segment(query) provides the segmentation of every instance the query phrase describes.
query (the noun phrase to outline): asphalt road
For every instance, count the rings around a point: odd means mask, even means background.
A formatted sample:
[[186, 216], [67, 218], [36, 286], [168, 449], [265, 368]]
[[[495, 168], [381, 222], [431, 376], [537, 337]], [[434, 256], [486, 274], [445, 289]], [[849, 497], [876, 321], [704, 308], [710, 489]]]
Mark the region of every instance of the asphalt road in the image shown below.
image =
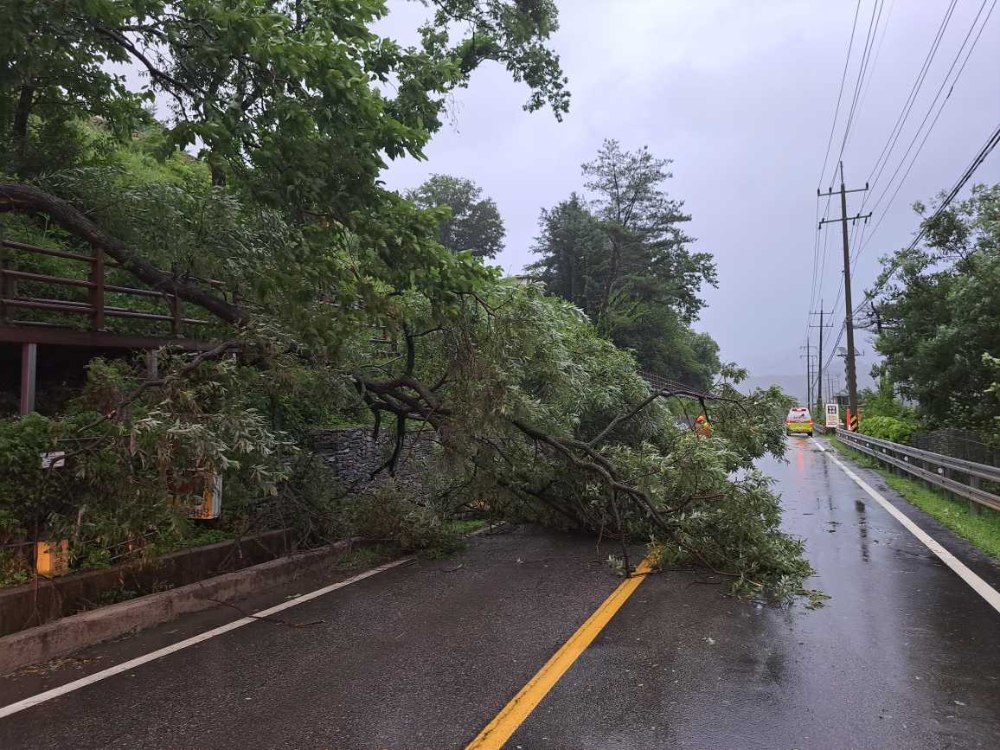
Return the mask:
[[[832, 596], [822, 609], [760, 607], [724, 597], [716, 581], [697, 573], [673, 573], [649, 577], [513, 736], [508, 748], [1000, 748], [1000, 615], [807, 440], [793, 439], [788, 464], [766, 463], [783, 496], [788, 530], [806, 538], [810, 560], [819, 573], [811, 584]], [[0, 720], [0, 747], [327, 748], [464, 748], [619, 584], [603, 562], [612, 548], [597, 548], [593, 540], [528, 528], [478, 539], [459, 557], [398, 567], [281, 613], [285, 623], [258, 622]], [[117, 643], [107, 644], [48, 668], [0, 680], [0, 707], [240, 617], [240, 613], [222, 609], [189, 617]], [[894, 496], [872, 472], [857, 472], [993, 587], [1000, 588], [1000, 567]], [[309, 579], [242, 605], [247, 609], [266, 606], [330, 581]]]

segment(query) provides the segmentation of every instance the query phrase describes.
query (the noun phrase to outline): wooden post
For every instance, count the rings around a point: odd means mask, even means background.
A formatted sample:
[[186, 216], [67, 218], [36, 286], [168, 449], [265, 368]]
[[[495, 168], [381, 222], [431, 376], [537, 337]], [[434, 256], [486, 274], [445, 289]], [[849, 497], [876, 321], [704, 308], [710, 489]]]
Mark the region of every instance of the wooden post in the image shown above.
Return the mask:
[[180, 299], [175, 295], [170, 295], [169, 300], [172, 318], [171, 331], [173, 336], [180, 337], [181, 333], [181, 325], [182, 305]]
[[10, 296], [8, 289], [9, 277], [5, 274], [6, 266], [6, 252], [0, 255], [0, 322], [6, 324], [8, 321], [8, 310], [4, 300]]
[[5, 300], [17, 297], [17, 279], [4, 273], [7, 268], [7, 262], [6, 251], [0, 257], [0, 322], [9, 323], [11, 311], [9, 307], [5, 304]]
[[[968, 501], [970, 515], [975, 516], [980, 515], [981, 507], [978, 503], [972, 500]], [[976, 476], [969, 476], [969, 484], [972, 488], [979, 489], [981, 486], [981, 479]]]
[[158, 350], [154, 349], [149, 349], [146, 354], [147, 362], [147, 378], [150, 380], [158, 380]]
[[103, 249], [95, 246], [93, 254], [94, 258], [91, 269], [90, 280], [93, 285], [90, 290], [91, 316], [91, 328], [95, 331], [102, 330], [105, 326], [105, 258]]
[[24, 343], [22, 347], [20, 402], [20, 414], [23, 416], [35, 411], [37, 356], [37, 344], [31, 343]]

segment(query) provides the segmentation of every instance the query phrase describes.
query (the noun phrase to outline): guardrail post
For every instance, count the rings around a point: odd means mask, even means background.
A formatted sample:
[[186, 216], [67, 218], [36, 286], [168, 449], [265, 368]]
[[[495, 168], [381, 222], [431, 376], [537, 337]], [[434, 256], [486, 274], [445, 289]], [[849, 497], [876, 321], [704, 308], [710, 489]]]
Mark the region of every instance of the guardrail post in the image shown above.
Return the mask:
[[104, 329], [105, 325], [105, 257], [103, 248], [94, 246], [93, 255], [93, 262], [91, 266], [90, 280], [93, 285], [90, 290], [91, 320], [91, 330], [98, 331]]
[[[975, 501], [970, 499], [968, 502], [970, 515], [975, 516], [979, 516], [981, 511], [981, 506]], [[981, 486], [981, 481], [979, 477], [969, 475], [969, 486], [978, 490]]]

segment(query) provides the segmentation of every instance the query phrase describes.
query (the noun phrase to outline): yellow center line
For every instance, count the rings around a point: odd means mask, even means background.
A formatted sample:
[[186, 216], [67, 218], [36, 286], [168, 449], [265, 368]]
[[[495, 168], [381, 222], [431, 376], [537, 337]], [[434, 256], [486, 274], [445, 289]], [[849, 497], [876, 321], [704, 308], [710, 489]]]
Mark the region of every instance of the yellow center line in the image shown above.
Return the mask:
[[645, 575], [652, 571], [647, 557], [636, 569], [634, 575], [621, 583], [616, 589], [598, 608], [468, 746], [465, 750], [499, 750], [507, 741], [600, 633], [645, 579]]

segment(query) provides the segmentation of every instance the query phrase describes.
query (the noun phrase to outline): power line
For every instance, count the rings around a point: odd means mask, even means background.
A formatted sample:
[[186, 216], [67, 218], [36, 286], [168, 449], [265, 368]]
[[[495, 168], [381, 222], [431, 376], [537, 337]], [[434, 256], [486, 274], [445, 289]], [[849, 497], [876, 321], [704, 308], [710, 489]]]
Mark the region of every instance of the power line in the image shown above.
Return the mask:
[[[814, 248], [811, 293], [809, 309], [811, 310], [815, 305], [816, 300], [818, 296], [822, 292], [823, 280], [823, 274], [825, 273], [826, 251], [826, 236], [824, 233], [824, 241], [822, 251], [822, 265], [819, 264], [820, 250], [820, 241], [819, 243], [820, 230], [824, 226], [820, 220], [820, 212], [819, 208], [820, 198], [821, 197], [817, 196], [816, 213], [816, 220], [817, 230], [814, 237]], [[828, 196], [827, 204], [822, 215], [824, 220], [828, 218], [831, 200]]]
[[[927, 225], [940, 215], [951, 203], [981, 165], [1000, 142], [1000, 125], [998, 125], [969, 165], [959, 178], [931, 216], [921, 222], [921, 228], [904, 252], [914, 249], [925, 235]], [[866, 304], [874, 299], [899, 267], [899, 261], [895, 259], [885, 274], [881, 283], [867, 295], [854, 311], [856, 313]]]
[[882, 27], [882, 32], [878, 42], [878, 45], [868, 78], [867, 82], [864, 87], [859, 107], [863, 107], [868, 92], [871, 86], [871, 82], [874, 77], [874, 70], [877, 65], [887, 32], [889, 23], [895, 4], [895, 0], [891, 0], [886, 16], [886, 20]]
[[[862, 90], [875, 47], [879, 24], [881, 20], [885, 0], [874, 0], [864, 46], [858, 67], [858, 74], [855, 82], [850, 109], [845, 121], [844, 133], [839, 153], [838, 160], [842, 159], [856, 117], [859, 113]], [[818, 270], [819, 238], [815, 237], [812, 287], [810, 301], [810, 310], [815, 306], [817, 296], [822, 296], [826, 263], [826, 241], [828, 234], [824, 235], [823, 261]], [[856, 6], [847, 58], [838, 95], [838, 102], [821, 176], [821, 185], [824, 176], [836, 123], [850, 61], [850, 55], [856, 31], [860, 7], [860, 0]], [[824, 216], [824, 222], [828, 218], [832, 191], [829, 195]], [[817, 219], [819, 207], [817, 203]], [[823, 221], [818, 225], [823, 227]], [[874, 72], [873, 65], [870, 71]]]
[[[825, 275], [827, 252], [827, 247], [829, 235], [828, 228], [824, 230], [824, 235], [822, 253], [822, 257], [820, 269], [819, 297], [822, 297]], [[827, 216], [824, 218], [828, 218], [829, 207], [831, 198], [828, 198], [827, 209]], [[822, 226], [826, 227], [829, 225], [824, 225]]]
[[[838, 158], [841, 162], [850, 135], [855, 115], [858, 110], [858, 104], [861, 92], [862, 84], [874, 44], [874, 36], [878, 23], [877, 18], [880, 18], [884, 0], [877, 0], [873, 5], [872, 15], [866, 37], [865, 47], [863, 52], [853, 95], [851, 109], [846, 122], [844, 134]], [[878, 12], [876, 17], [876, 9]]]
[[[868, 242], [873, 238], [881, 225], [916, 162], [958, 82], [997, 4], [997, 0], [994, 0], [977, 33], [948, 91], [907, 168], [871, 232]], [[873, 211], [878, 207], [905, 161], [946, 85], [952, 72], [960, 59], [985, 7], [988, 0], [983, 0], [974, 20], [967, 33], [922, 122], [902, 159], [876, 203], [872, 207]], [[865, 249], [868, 243], [860, 248], [859, 253]]]
[[[814, 246], [812, 272], [809, 307], [810, 311], [814, 305], [816, 294], [819, 253], [819, 230], [817, 229], [814, 238]], [[819, 207], [820, 199], [817, 195], [816, 204], [816, 222], [819, 223]]]
[[874, 185], [878, 182], [899, 137], [929, 70], [931, 64], [952, 16], [957, 0], [952, 0], [940, 25], [927, 55], [894, 126], [868, 178], [867, 182]]
[[[972, 177], [975, 172], [985, 161], [992, 152], [1000, 143], [1000, 123], [987, 139], [984, 145], [976, 155], [931, 216], [921, 222], [921, 229], [903, 252], [909, 251], [915, 248], [926, 234], [926, 226], [940, 215], [949, 206]], [[899, 268], [898, 256], [883, 275], [881, 282], [877, 284], [851, 312], [852, 317], [858, 314], [863, 307], [874, 300]], [[845, 316], [830, 358], [823, 366], [824, 371], [829, 367], [845, 331], [847, 326], [847, 319]]]
[[[959, 61], [971, 36], [977, 25], [988, 0], [983, 0], [978, 12], [950, 66], [922, 120], [920, 125], [917, 129], [907, 149], [878, 199], [872, 207], [873, 210], [879, 206], [891, 186], [914, 146], [936, 105], [948, 82], [951, 75]], [[927, 132], [928, 137], [951, 94], [958, 79], [957, 75], [948, 93], [941, 105], [935, 118]], [[920, 148], [914, 156], [914, 160], [911, 164], [915, 161], [927, 137], [925, 136]], [[970, 56], [979, 38], [978, 34], [975, 41], [969, 52]], [[989, 13], [980, 29], [980, 35], [986, 23], [989, 19]], [[905, 180], [905, 175], [899, 184], [900, 186]], [[993, 9], [991, 6], [990, 15]], [[969, 57], [966, 56], [966, 63]], [[993, 1], [995, 6], [996, 0]], [[899, 188], [897, 185], [897, 193]], [[964, 64], [962, 68], [964, 71]]]
[[818, 187], [822, 187], [823, 182], [835, 131], [841, 103], [855, 35], [860, 8], [861, 0], [858, 0], [856, 7], [849, 44], [836, 105], [823, 164]]
[[[857, 0], [851, 32], [836, 104], [818, 185], [818, 188], [822, 186], [837, 124], [852, 53], [854, 39], [856, 34], [858, 17], [860, 12], [861, 0]], [[816, 300], [819, 253], [819, 235], [818, 230], [814, 238], [814, 247], [811, 290], [809, 305], [809, 310], [813, 309]], [[816, 222], [818, 226], [822, 226], [819, 222], [820, 217], [819, 198], [817, 194], [816, 213]], [[824, 219], [828, 215], [830, 203], [829, 198], [824, 213]], [[807, 326], [806, 333], [808, 333], [809, 322], [807, 317]], [[822, 286], [822, 277], [820, 276], [819, 285]]]

